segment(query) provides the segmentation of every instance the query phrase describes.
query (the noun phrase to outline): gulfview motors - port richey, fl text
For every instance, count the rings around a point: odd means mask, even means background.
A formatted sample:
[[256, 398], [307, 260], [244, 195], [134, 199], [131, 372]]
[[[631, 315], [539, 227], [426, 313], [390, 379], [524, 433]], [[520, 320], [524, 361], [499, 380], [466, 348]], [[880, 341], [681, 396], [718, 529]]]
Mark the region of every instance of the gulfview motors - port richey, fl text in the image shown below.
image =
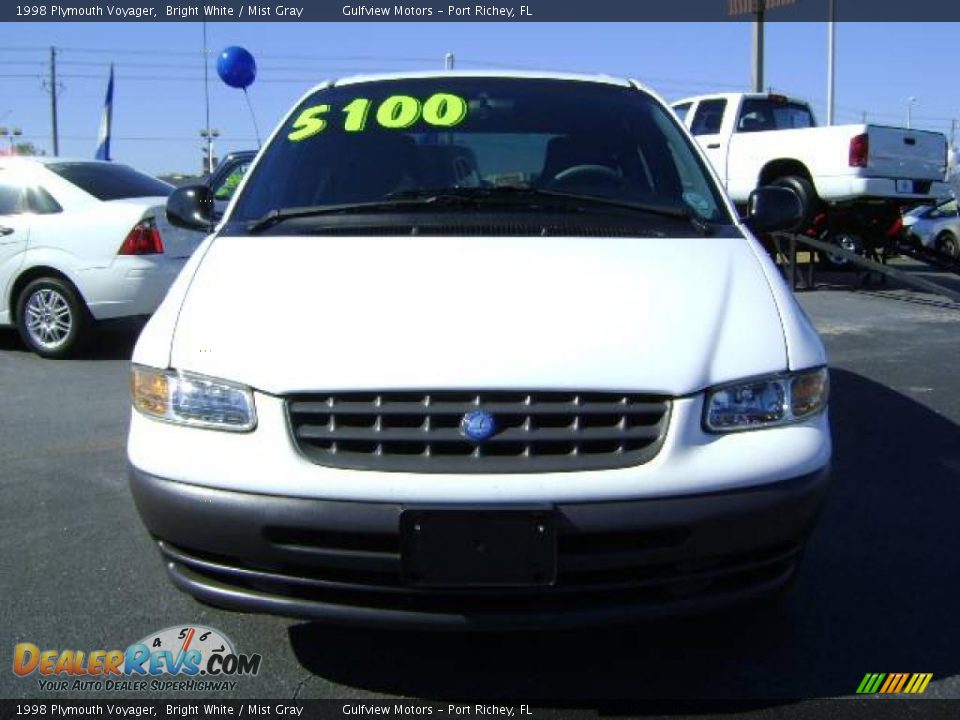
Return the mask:
[[342, 9], [343, 16], [367, 16], [394, 17], [417, 16], [428, 17], [436, 15], [443, 15], [449, 17], [475, 17], [479, 18], [500, 17], [509, 19], [520, 16], [525, 17], [533, 17], [529, 6], [510, 7], [490, 5], [459, 6], [449, 5], [445, 8], [441, 7], [394, 5], [396, 6], [355, 6], [345, 5]]

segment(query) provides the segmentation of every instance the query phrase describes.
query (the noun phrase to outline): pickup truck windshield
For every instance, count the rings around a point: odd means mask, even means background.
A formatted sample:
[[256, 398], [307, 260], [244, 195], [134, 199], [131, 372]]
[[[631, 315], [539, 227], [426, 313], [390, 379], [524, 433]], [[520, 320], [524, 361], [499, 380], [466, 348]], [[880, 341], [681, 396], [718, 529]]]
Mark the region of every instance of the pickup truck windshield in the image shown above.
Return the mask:
[[[630, 87], [580, 81], [452, 76], [364, 82], [317, 90], [297, 107], [264, 151], [235, 205], [229, 221], [254, 222], [269, 213], [299, 208], [345, 207], [403, 198], [426, 198], [433, 192], [453, 191], [501, 202], [507, 197], [500, 189], [541, 190], [540, 196], [587, 196], [639, 206], [666, 211], [659, 217], [688, 216], [715, 223], [731, 222], [713, 182], [672, 114], [643, 92]], [[522, 207], [523, 193], [512, 193], [510, 206]], [[590, 211], [603, 212], [602, 205], [590, 205]]]
[[748, 98], [743, 101], [740, 111], [737, 127], [737, 132], [751, 132], [815, 127], [815, 121], [809, 108], [803, 104], [775, 98]]

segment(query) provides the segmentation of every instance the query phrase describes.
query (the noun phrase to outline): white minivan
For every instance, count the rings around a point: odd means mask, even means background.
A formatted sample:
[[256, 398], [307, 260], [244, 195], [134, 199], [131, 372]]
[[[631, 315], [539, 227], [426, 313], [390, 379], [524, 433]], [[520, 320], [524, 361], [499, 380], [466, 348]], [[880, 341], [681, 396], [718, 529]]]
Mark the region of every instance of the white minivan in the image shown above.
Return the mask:
[[[827, 413], [828, 378], [823, 344], [753, 234], [791, 227], [800, 219], [800, 204], [791, 189], [761, 187], [752, 195], [748, 218], [739, 219], [696, 144], [663, 101], [633, 81], [556, 74], [455, 72], [360, 77], [321, 84], [305, 96], [275, 130], [213, 232], [195, 253], [142, 333], [133, 356], [129, 455], [133, 496], [175, 585], [211, 605], [345, 623], [472, 628], [587, 624], [714, 607], [774, 593], [790, 581], [827, 489], [831, 444]], [[211, 230], [213, 194], [198, 185], [177, 190], [166, 205], [170, 223]]]

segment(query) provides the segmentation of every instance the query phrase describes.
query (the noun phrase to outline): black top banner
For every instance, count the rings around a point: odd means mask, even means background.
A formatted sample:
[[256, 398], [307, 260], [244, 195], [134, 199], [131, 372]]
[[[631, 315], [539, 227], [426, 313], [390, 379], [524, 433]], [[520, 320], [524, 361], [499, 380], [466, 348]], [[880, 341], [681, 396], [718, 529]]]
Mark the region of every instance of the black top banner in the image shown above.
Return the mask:
[[417, 1], [396, 3], [379, 1], [361, 2], [346, 0], [287, 0], [283, 2], [220, 0], [204, 4], [170, 0], [116, 0], [112, 2], [72, 1], [46, 2], [7, 3], [0, 4], [0, 22], [172, 22], [195, 21], [251, 22], [579, 22], [750, 21], [762, 14], [764, 19], [771, 22], [802, 22], [834, 20], [841, 22], [920, 22], [960, 21], [960, 3], [955, 0], [912, 0], [908, 3], [900, 0], [519, 0], [491, 0], [469, 3], [458, 0]]

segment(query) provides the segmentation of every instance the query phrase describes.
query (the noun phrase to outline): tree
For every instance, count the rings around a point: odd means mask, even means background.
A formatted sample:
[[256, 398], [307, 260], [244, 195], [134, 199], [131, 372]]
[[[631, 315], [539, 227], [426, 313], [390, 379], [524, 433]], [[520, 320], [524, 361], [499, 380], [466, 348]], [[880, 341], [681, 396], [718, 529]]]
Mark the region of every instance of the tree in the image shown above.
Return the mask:
[[36, 146], [31, 142], [20, 142], [13, 145], [13, 155], [30, 156], [46, 156], [46, 151]]

